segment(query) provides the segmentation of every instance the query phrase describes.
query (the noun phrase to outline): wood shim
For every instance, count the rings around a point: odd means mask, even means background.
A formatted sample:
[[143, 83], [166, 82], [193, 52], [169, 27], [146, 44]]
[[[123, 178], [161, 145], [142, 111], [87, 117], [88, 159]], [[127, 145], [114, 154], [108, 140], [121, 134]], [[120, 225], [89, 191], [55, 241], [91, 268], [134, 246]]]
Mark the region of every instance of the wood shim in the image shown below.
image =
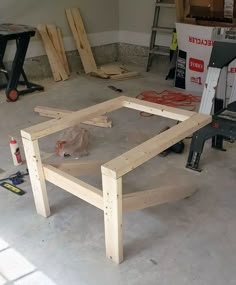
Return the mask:
[[79, 53], [81, 58], [82, 63], [86, 74], [92, 73], [97, 73], [98, 69], [90, 46], [82, 19], [78, 8], [69, 8], [67, 9], [66, 10], [66, 14], [68, 21], [70, 27]]
[[57, 29], [55, 25], [49, 25], [39, 24], [37, 28], [40, 35], [42, 39], [48, 58], [51, 68], [53, 75], [55, 81], [66, 80], [68, 79], [69, 75], [69, 69], [62, 40], [61, 37], [61, 32], [60, 34], [58, 27]]
[[[36, 106], [34, 109], [34, 111], [38, 113], [42, 116], [50, 118], [59, 119], [64, 117], [69, 114], [73, 113], [73, 111], [65, 110], [41, 106]], [[95, 126], [105, 128], [111, 128], [112, 126], [112, 121], [106, 116], [100, 116], [83, 122], [83, 124]]]
[[99, 68], [99, 72], [100, 71], [105, 74], [111, 79], [116, 80], [122, 80], [134, 78], [140, 75], [141, 74], [135, 71], [129, 71], [125, 68], [121, 66], [112, 64], [107, 64], [109, 65], [104, 65]]

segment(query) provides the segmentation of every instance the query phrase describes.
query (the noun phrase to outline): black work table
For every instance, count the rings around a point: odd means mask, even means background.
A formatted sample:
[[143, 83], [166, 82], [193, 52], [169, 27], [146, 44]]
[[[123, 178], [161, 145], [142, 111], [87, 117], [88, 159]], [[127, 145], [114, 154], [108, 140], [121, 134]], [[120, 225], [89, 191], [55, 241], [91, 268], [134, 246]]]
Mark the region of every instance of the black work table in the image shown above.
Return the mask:
[[[37, 91], [43, 91], [44, 89], [42, 86], [29, 82], [23, 68], [25, 58], [31, 37], [35, 36], [36, 29], [32, 27], [24, 25], [8, 24], [0, 24], [0, 72], [4, 74], [6, 79], [7, 83], [0, 85], [0, 89], [6, 88], [6, 95], [9, 101], [14, 101], [18, 100], [19, 96], [23, 95]], [[16, 40], [16, 52], [12, 63], [11, 70], [7, 71], [5, 67], [3, 62], [5, 53], [7, 48], [8, 41]], [[25, 86], [25, 89], [17, 90], [18, 85], [21, 85]], [[22, 80], [19, 79], [22, 75]]]

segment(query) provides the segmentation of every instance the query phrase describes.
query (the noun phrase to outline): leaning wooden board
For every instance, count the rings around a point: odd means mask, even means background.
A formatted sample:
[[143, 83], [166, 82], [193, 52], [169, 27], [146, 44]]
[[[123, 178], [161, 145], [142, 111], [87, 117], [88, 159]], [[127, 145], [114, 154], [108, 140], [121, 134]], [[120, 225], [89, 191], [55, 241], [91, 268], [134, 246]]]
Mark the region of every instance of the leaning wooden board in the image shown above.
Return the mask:
[[83, 21], [81, 17], [80, 12], [78, 8], [74, 8], [70, 9], [66, 9], [66, 14], [76, 45], [79, 52], [84, 69], [86, 74], [93, 73], [97, 73], [98, 69], [91, 49], [86, 33], [84, 26]]
[[[39, 24], [37, 28], [37, 29], [40, 34], [46, 51], [53, 75], [55, 81], [60, 81], [61, 79], [66, 80], [68, 79], [68, 75], [64, 67], [63, 62], [58, 53], [53, 43], [52, 38], [55, 40], [55, 32], [53, 28], [49, 28], [50, 32], [47, 30], [47, 26], [42, 24]], [[60, 44], [59, 42], [58, 45]]]

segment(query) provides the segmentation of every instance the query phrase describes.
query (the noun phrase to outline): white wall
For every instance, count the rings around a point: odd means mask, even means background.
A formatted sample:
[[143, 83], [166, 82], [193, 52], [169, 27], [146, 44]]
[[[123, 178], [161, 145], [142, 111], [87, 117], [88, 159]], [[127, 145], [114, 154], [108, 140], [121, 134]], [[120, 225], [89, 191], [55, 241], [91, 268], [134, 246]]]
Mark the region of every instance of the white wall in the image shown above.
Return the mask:
[[[89, 34], [91, 42], [93, 46], [117, 42], [118, 34], [118, 0], [56, 0], [1, 0], [0, 5], [0, 22], [4, 23], [4, 22], [24, 24], [36, 27], [40, 23], [53, 23], [58, 25], [62, 30], [66, 46], [66, 50], [76, 50], [75, 45], [67, 21], [65, 14], [65, 8], [75, 7], [79, 7], [83, 18], [87, 33]], [[46, 54], [39, 40], [35, 39], [31, 42], [27, 57], [31, 57], [44, 54]], [[7, 58], [8, 56], [9, 60], [12, 56], [13, 50], [10, 46]]]
[[[148, 46], [150, 40], [151, 28], [153, 24], [154, 13], [156, 0], [119, 0], [119, 41], [121, 42], [140, 45], [144, 46]], [[171, 27], [175, 27], [176, 16], [175, 15], [175, 9], [167, 8], [162, 8], [160, 15], [160, 20], [159, 24], [162, 26]], [[158, 37], [158, 41], [163, 45], [169, 46], [171, 40], [171, 36], [167, 34], [163, 34]]]
[[[1, 22], [19, 23], [31, 25], [36, 27], [40, 23], [53, 23], [58, 25], [61, 29], [64, 37], [65, 47], [67, 51], [76, 49], [72, 35], [65, 16], [65, 8], [72, 7], [79, 7], [84, 21], [91, 45], [94, 46], [119, 42], [127, 43], [145, 46], [149, 45], [150, 36], [154, 13], [155, 0], [66, 0], [40, 0], [1, 0], [0, 9], [0, 16]], [[28, 52], [27, 57], [32, 57], [45, 54], [44, 48], [39, 40], [35, 38], [31, 42]], [[175, 19], [175, 13], [174, 9], [165, 9], [161, 14], [161, 19], [160, 24], [174, 27]], [[168, 34], [158, 38], [161, 42], [168, 46], [171, 38]], [[14, 52], [14, 48], [10, 46], [8, 52], [6, 60], [11, 60]]]

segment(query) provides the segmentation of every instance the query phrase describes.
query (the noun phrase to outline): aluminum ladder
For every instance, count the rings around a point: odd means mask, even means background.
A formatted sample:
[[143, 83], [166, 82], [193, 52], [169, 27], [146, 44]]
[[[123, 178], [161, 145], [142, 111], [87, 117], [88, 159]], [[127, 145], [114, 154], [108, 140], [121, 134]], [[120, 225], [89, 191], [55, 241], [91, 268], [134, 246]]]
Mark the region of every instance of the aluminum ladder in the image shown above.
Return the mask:
[[156, 40], [158, 32], [159, 33], [165, 33], [172, 34], [174, 28], [170, 27], [163, 27], [159, 25], [159, 20], [161, 11], [163, 8], [167, 8], [172, 9], [176, 7], [174, 2], [165, 2], [161, 0], [156, 0], [155, 8], [154, 17], [151, 35], [149, 50], [148, 61], [146, 71], [150, 71], [152, 64], [154, 56], [159, 55], [169, 56], [169, 48], [159, 45], [156, 44]]

